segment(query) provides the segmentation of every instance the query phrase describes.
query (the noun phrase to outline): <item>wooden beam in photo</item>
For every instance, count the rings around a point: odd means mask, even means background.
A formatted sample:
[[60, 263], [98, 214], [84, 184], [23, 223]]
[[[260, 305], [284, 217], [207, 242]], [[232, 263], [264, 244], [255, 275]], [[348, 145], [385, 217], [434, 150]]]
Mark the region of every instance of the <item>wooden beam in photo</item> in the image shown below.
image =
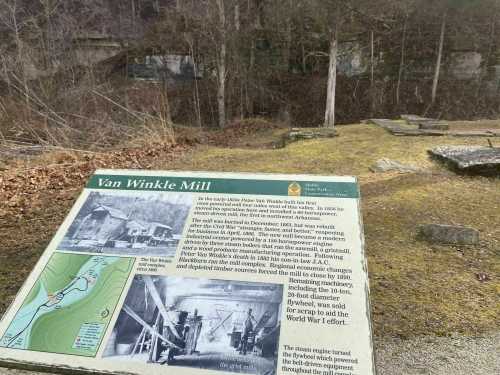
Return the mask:
[[152, 327], [147, 323], [127, 305], [125, 303], [123, 306], [123, 311], [124, 311], [132, 318], [143, 327], [147, 329], [153, 336], [161, 338], [162, 340], [178, 349], [182, 349], [181, 348], [168, 339], [163, 335], [159, 333]]
[[155, 304], [158, 309], [164, 320], [165, 324], [167, 324], [170, 329], [176, 338], [182, 340], [177, 331], [174, 324], [172, 322], [165, 307], [153, 281], [151, 277], [144, 275], [143, 278], [145, 282], [147, 288], [152, 297]]

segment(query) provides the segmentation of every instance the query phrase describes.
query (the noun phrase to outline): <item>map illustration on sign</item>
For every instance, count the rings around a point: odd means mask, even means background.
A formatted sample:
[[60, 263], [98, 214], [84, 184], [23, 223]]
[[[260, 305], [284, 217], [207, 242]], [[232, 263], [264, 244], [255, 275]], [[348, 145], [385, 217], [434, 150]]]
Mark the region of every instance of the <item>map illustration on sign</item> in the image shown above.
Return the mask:
[[134, 260], [130, 258], [55, 253], [49, 261], [7, 329], [0, 341], [0, 347], [85, 356], [95, 356], [124, 287], [134, 264]]

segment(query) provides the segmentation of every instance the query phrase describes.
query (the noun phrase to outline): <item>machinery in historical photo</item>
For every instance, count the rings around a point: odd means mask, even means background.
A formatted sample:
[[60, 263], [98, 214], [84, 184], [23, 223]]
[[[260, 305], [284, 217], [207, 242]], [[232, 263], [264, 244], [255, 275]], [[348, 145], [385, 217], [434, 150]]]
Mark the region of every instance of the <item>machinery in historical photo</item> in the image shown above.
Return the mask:
[[272, 284], [236, 281], [137, 275], [133, 281], [120, 314], [106, 348], [104, 356], [119, 360], [133, 360], [153, 363], [246, 373], [269, 374], [275, 371], [280, 330], [283, 287], [277, 284]]

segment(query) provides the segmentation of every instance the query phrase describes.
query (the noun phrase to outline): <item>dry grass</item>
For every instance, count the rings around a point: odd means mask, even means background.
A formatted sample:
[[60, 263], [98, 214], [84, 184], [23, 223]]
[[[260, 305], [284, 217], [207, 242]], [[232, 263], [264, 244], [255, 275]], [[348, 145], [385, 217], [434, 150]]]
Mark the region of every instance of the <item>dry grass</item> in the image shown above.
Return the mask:
[[[347, 175], [354, 175], [372, 179], [373, 175], [369, 173], [368, 169], [378, 158], [386, 157], [425, 168], [433, 172], [441, 173], [446, 172], [427, 157], [427, 150], [435, 145], [455, 145], [463, 144], [470, 145], [479, 144], [487, 146], [486, 138], [446, 137], [401, 137], [391, 136], [385, 131], [372, 125], [338, 126], [340, 136], [333, 139], [325, 139], [311, 140], [292, 144], [283, 149], [273, 150], [267, 150], [257, 149], [249, 150], [243, 147], [229, 148], [208, 147], [203, 150], [196, 151], [193, 157], [188, 157], [184, 159], [185, 164], [178, 166], [183, 168], [187, 166], [202, 170], [269, 172], [326, 174]], [[262, 143], [267, 143], [271, 139], [275, 140], [282, 133], [282, 129], [277, 129], [269, 134], [258, 136]]]
[[500, 129], [500, 120], [479, 120], [477, 121], [456, 121], [450, 122], [450, 127], [455, 130], [468, 130], [491, 129]]
[[[472, 177], [456, 176], [428, 158], [426, 151], [431, 147], [444, 144], [482, 144], [486, 141], [481, 138], [427, 137], [394, 137], [373, 125], [339, 126], [340, 137], [332, 139], [311, 140], [292, 144], [281, 150], [202, 147], [188, 154], [173, 165], [176, 169], [198, 170], [356, 175], [360, 180], [372, 295], [373, 313], [376, 334], [408, 336], [429, 333], [445, 335], [455, 332], [475, 334], [497, 328], [500, 324], [500, 279], [500, 180]], [[472, 226], [481, 231], [481, 244], [476, 247], [456, 247], [433, 245], [415, 240], [415, 231], [418, 224], [429, 222], [452, 223]], [[424, 168], [425, 173], [403, 175], [395, 173], [373, 174], [367, 168], [382, 156]], [[492, 280], [482, 283], [477, 280], [476, 273], [486, 273]], [[172, 165], [160, 165], [155, 167], [171, 169]]]
[[[284, 132], [282, 128], [266, 129], [252, 133], [229, 130], [235, 134], [229, 137], [220, 132], [210, 134], [185, 130], [177, 135], [186, 143], [208, 142], [212, 144], [230, 144], [234, 147], [224, 147], [201, 145], [174, 158], [159, 154], [147, 158], [147, 168], [165, 169], [298, 173], [358, 176], [361, 184], [364, 222], [371, 283], [373, 316], [376, 336], [397, 335], [405, 337], [429, 333], [447, 335], [456, 332], [476, 334], [498, 328], [500, 305], [500, 180], [477, 177], [458, 177], [429, 159], [426, 152], [428, 148], [443, 144], [485, 144], [484, 138], [420, 137], [395, 137], [372, 125], [340, 126], [338, 138], [303, 141], [291, 144], [283, 149], [272, 150], [267, 146]], [[4, 310], [61, 222], [84, 183], [85, 176], [71, 181], [71, 188], [59, 187], [48, 184], [39, 195], [35, 204], [24, 205], [13, 215], [0, 219], [0, 311]], [[456, 247], [433, 245], [415, 240], [416, 225], [427, 222], [453, 223], [473, 226], [481, 231], [481, 244], [475, 247]], [[426, 171], [418, 174], [372, 173], [367, 168], [383, 156], [406, 163], [417, 165]], [[124, 168], [137, 165], [126, 156], [114, 165]], [[32, 166], [47, 164], [49, 155], [30, 162]], [[483, 283], [477, 280], [476, 273], [486, 273], [491, 280]], [[69, 157], [61, 161], [71, 164], [77, 162]], [[21, 182], [25, 172], [17, 172]]]

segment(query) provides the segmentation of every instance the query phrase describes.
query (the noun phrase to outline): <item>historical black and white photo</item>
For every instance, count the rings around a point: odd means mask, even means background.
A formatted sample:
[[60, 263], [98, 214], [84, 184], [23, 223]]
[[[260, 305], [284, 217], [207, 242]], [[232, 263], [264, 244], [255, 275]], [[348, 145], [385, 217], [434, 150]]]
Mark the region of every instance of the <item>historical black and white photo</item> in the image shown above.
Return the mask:
[[192, 204], [192, 198], [191, 194], [157, 192], [127, 192], [113, 193], [91, 192], [72, 223], [58, 247], [59, 250], [127, 255], [166, 256], [174, 256], [179, 241]]
[[137, 361], [156, 364], [255, 374], [274, 374], [276, 370], [279, 345], [283, 292], [283, 286], [279, 284], [163, 276], [136, 275], [132, 283], [121, 311], [107, 344], [103, 356], [114, 360], [127, 361]]

